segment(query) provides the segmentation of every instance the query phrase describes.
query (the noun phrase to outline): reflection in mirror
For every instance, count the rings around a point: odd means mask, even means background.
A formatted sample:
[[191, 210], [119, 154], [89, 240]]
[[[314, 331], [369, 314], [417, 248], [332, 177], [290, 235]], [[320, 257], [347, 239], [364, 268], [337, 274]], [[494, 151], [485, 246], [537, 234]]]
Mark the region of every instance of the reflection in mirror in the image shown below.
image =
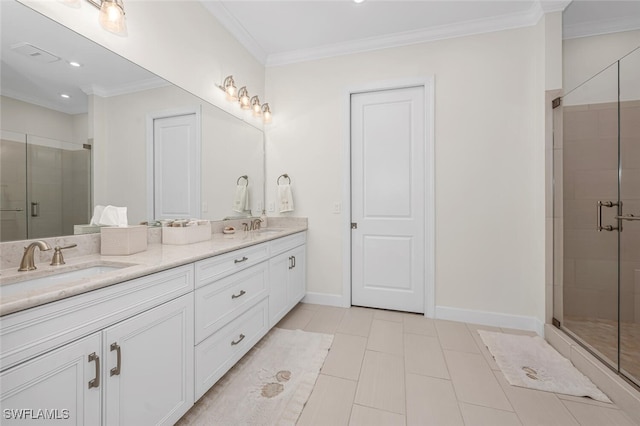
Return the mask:
[[[94, 204], [127, 206], [129, 224], [135, 224], [155, 218], [152, 188], [148, 176], [153, 173], [148, 157], [153, 138], [150, 117], [172, 111], [195, 109], [201, 113], [200, 136], [200, 218], [216, 220], [231, 216], [259, 215], [264, 205], [264, 144], [262, 131], [156, 76], [57, 23], [14, 1], [1, 1], [0, 5], [2, 22], [1, 123], [3, 135], [0, 153], [2, 164], [0, 204], [1, 214], [0, 241], [71, 234], [74, 226], [89, 223]], [[4, 163], [16, 142], [3, 136], [21, 134], [23, 149], [35, 140], [43, 141], [56, 140], [57, 146], [72, 147], [92, 159], [74, 172], [69, 161], [61, 160], [62, 167], [77, 187], [83, 187], [83, 200], [79, 195], [70, 200], [47, 193], [47, 201], [36, 200], [40, 223], [60, 223], [59, 227], [45, 230], [30, 222], [32, 195], [27, 194], [31, 187], [25, 166], [30, 156], [43, 157], [36, 149], [22, 153], [24, 159], [11, 160], [12, 166], [5, 169]], [[234, 211], [237, 179], [243, 174], [249, 177], [249, 211]], [[17, 196], [8, 186], [13, 180], [23, 188]], [[54, 207], [61, 220], [45, 217]], [[38, 169], [53, 167], [47, 159]], [[72, 68], [69, 63], [76, 61], [82, 66]], [[91, 144], [91, 151], [81, 148], [84, 144]], [[65, 182], [70, 179], [62, 175], [58, 178]], [[14, 176], [26, 176], [22, 182]], [[63, 93], [71, 98], [60, 98]]]

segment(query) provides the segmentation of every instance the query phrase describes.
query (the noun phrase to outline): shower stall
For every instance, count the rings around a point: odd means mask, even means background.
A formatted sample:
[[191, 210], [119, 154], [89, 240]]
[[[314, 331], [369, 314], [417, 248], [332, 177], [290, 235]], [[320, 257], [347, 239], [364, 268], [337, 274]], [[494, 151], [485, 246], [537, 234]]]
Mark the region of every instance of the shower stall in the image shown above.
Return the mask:
[[88, 146], [27, 134], [2, 130], [0, 141], [0, 242], [68, 235], [74, 234], [74, 224], [87, 224], [91, 211], [91, 152]]
[[566, 94], [554, 106], [554, 156], [554, 323], [628, 381], [640, 387], [640, 47], [625, 56]]

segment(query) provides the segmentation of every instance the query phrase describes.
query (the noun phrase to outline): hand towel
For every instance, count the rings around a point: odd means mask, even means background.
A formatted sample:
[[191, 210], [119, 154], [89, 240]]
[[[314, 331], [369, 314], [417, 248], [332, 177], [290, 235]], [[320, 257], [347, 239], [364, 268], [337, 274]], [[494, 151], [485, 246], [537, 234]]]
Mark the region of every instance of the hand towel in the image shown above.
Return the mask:
[[279, 208], [280, 212], [290, 212], [294, 210], [293, 198], [290, 184], [278, 184], [278, 200]]
[[237, 212], [244, 212], [250, 209], [249, 204], [249, 193], [247, 185], [237, 185], [233, 205], [233, 210]]

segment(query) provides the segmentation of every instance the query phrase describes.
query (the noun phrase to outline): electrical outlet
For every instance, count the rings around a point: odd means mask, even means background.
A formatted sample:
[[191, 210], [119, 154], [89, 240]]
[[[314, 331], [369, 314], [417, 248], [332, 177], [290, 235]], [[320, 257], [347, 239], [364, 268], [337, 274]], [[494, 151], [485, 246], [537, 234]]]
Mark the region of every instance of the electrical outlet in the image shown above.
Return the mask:
[[274, 202], [270, 202], [268, 205], [268, 211], [271, 212], [275, 212], [275, 204]]
[[202, 212], [204, 213], [208, 212], [208, 203], [204, 202], [202, 204]]
[[335, 214], [339, 214], [341, 211], [341, 203], [337, 202], [333, 204], [333, 213]]

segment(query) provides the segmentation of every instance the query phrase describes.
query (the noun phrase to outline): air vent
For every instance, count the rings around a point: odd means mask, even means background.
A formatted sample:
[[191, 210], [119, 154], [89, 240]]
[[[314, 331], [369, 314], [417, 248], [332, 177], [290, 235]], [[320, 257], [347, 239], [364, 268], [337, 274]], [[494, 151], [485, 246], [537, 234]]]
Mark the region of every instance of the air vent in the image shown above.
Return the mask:
[[15, 52], [32, 58], [36, 60], [41, 63], [50, 63], [55, 62], [60, 60], [60, 58], [52, 54], [25, 42], [14, 45], [10, 49]]

